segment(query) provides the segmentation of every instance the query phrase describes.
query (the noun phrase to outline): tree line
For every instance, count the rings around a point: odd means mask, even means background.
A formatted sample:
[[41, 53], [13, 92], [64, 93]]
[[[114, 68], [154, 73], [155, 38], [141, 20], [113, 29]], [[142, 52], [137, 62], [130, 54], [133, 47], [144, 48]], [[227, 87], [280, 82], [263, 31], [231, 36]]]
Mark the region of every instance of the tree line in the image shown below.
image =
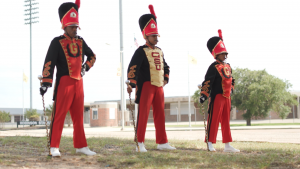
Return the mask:
[[[40, 115], [37, 111], [37, 109], [26, 109], [24, 113], [24, 118], [29, 120], [30, 121], [39, 121], [40, 119]], [[10, 112], [2, 111], [0, 111], [0, 128], [3, 128], [5, 122], [9, 122], [11, 121], [11, 117]], [[53, 109], [53, 105], [50, 104], [50, 105], [46, 108], [45, 113], [48, 121], [49, 119], [50, 121], [52, 113]], [[66, 117], [66, 121], [68, 125], [69, 128], [72, 122], [71, 116], [69, 111], [68, 110]], [[43, 119], [41, 120], [46, 120], [44, 119]]]
[[10, 112], [2, 111], [0, 111], [0, 118], [1, 128], [5, 127], [4, 126], [4, 123], [7, 122], [11, 121], [10, 120]]

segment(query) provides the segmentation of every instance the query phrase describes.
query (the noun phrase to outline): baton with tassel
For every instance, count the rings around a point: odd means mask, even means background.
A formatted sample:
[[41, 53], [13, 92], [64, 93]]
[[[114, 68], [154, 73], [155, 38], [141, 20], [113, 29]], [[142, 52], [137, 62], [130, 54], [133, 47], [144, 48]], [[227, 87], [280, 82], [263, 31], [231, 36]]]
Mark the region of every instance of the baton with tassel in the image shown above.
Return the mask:
[[[47, 140], [47, 144], [48, 152], [49, 152], [48, 157], [52, 158], [52, 155], [50, 149], [50, 140], [48, 130], [48, 126], [46, 116], [45, 104], [44, 99], [44, 95], [42, 95], [43, 109], [45, 121], [46, 131]], [[39, 74], [38, 78], [40, 81], [41, 87], [42, 85], [42, 78], [44, 78], [40, 75]]]
[[[140, 152], [140, 149], [138, 143], [137, 132], [135, 122], [134, 118], [135, 120], [135, 118], [132, 107], [131, 93], [129, 93], [130, 107], [129, 108], [131, 112], [132, 116], [133, 123], [135, 135], [135, 138], [134, 138], [136, 145], [138, 149], [138, 152]], [[130, 84], [130, 82], [128, 79], [125, 83], [127, 84], [127, 88]]]
[[[208, 134], [206, 124], [205, 114], [204, 111], [204, 106], [202, 102], [201, 106], [203, 115], [204, 122], [205, 134], [205, 138], [207, 146], [207, 151], [209, 151], [208, 140]], [[201, 92], [202, 85], [200, 84], [199, 83], [198, 87], [200, 90]]]

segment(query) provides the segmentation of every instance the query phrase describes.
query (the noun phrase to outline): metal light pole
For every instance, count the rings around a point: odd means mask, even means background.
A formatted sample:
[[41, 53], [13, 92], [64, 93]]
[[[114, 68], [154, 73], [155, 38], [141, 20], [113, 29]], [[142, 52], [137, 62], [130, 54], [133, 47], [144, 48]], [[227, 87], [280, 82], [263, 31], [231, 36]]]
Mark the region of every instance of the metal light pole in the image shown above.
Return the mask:
[[190, 65], [189, 61], [190, 63], [189, 58], [189, 51], [188, 53], [188, 111], [189, 123], [189, 127], [191, 127], [191, 109], [190, 102], [191, 104], [190, 99], [190, 82], [189, 73]]
[[294, 104], [292, 108], [293, 112], [293, 122], [294, 124], [295, 115], [294, 106]]
[[196, 112], [196, 107], [194, 105], [194, 110], [195, 122], [195, 126], [196, 124], [196, 116], [197, 110]]
[[178, 107], [176, 107], [177, 113], [177, 126], [178, 124], [178, 118], [179, 120], [178, 113]]
[[[37, 23], [39, 22], [36, 19], [40, 17], [33, 17], [33, 15], [40, 13], [35, 11], [40, 8], [36, 7], [33, 6], [40, 4], [38, 3], [32, 3], [37, 0], [26, 0], [24, 6], [26, 7], [25, 12], [25, 16], [29, 15], [29, 18], [26, 18], [25, 21], [25, 25], [29, 24], [30, 26], [30, 109], [32, 109], [32, 24]], [[27, 13], [28, 12], [30, 13]]]
[[120, 84], [121, 90], [121, 105], [122, 121], [122, 129], [120, 130], [124, 130], [124, 124], [125, 108], [126, 102], [124, 92], [124, 66], [123, 55], [124, 57], [123, 48], [123, 31], [122, 14], [122, 0], [119, 0], [119, 16], [120, 32], [120, 54], [121, 70]]

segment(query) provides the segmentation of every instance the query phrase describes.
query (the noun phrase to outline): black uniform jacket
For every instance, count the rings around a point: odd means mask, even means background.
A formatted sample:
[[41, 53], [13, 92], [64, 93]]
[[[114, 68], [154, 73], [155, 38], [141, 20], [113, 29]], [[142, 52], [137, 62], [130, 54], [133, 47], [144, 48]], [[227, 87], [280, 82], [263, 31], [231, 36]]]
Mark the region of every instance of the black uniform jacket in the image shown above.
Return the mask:
[[[139, 103], [141, 93], [144, 82], [150, 81], [151, 82], [157, 78], [157, 75], [151, 75], [150, 64], [151, 60], [148, 60], [147, 56], [146, 55], [146, 51], [147, 51], [151, 52], [151, 47], [146, 44], [147, 45], [140, 46], [135, 52], [131, 60], [127, 70], [128, 74], [128, 79], [130, 80], [130, 84], [132, 88], [136, 88], [136, 90], [135, 103]], [[162, 78], [164, 80], [169, 81], [169, 67], [165, 61], [161, 48], [155, 47], [155, 50], [159, 52], [152, 52], [153, 57], [162, 58], [162, 60], [157, 59], [154, 59], [155, 65], [157, 62], [156, 69], [163, 71]], [[159, 54], [157, 53], [162, 53], [162, 56], [158, 56]]]
[[43, 74], [42, 85], [45, 86], [52, 87], [53, 78], [53, 74], [55, 66], [57, 70], [56, 76], [56, 80], [54, 92], [53, 100], [55, 100], [56, 93], [60, 78], [65, 75], [67, 75], [74, 79], [81, 80], [81, 74], [82, 64], [84, 61], [84, 57], [86, 54], [87, 58], [86, 63], [86, 72], [95, 64], [96, 57], [92, 50], [91, 50], [83, 39], [84, 38], [78, 37], [72, 39], [65, 34], [60, 36], [53, 39], [49, 47], [45, 60], [43, 68]]
[[209, 98], [209, 108], [208, 113], [210, 113], [213, 109], [214, 101], [217, 94], [222, 94], [222, 96], [227, 98], [230, 99], [230, 95], [234, 88], [234, 80], [231, 74], [232, 74], [232, 70], [229, 64], [224, 64], [218, 61], [214, 61], [209, 67], [205, 76], [205, 79], [202, 84], [201, 95], [202, 95], [206, 98]]

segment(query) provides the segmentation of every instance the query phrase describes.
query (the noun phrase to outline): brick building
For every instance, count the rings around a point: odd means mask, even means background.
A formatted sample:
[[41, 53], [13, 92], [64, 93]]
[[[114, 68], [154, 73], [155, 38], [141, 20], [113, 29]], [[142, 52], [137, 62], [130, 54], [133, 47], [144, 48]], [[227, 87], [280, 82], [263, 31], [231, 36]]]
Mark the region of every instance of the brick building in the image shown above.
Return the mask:
[[[189, 122], [188, 109], [188, 96], [179, 96], [177, 97], [165, 97], [165, 112], [166, 122]], [[104, 126], [100, 124], [100, 119], [101, 114], [105, 114], [104, 119], [108, 120], [108, 109], [105, 109], [106, 113], [102, 112], [104, 110], [98, 110], [98, 119], [97, 125], [92, 119], [92, 110], [95, 105], [102, 103], [101, 104], [114, 102], [116, 109], [116, 116], [113, 122], [109, 123], [103, 121], [103, 123], [106, 123], [106, 126], [121, 126], [121, 115], [120, 100], [113, 100], [109, 101], [97, 101], [93, 103], [85, 103], [85, 116], [91, 116], [91, 118], [85, 118], [85, 123], [91, 123], [91, 126]], [[191, 121], [202, 121], [203, 117], [202, 113], [199, 107], [197, 107], [197, 103], [195, 104], [191, 99]], [[230, 120], [243, 120], [242, 116], [246, 111], [240, 110], [235, 109], [237, 108], [232, 108]], [[300, 118], [299, 105], [291, 107], [291, 112], [287, 118]], [[125, 113], [125, 125], [130, 124], [132, 119], [129, 110], [129, 100], [126, 100], [126, 106], [127, 110]], [[280, 119], [276, 112], [271, 111], [269, 116], [263, 119]], [[151, 108], [149, 115], [148, 122], [153, 122], [153, 113]], [[300, 103], [300, 92], [290, 92], [296, 95], [298, 103]], [[133, 106], [134, 111], [137, 115], [137, 111], [134, 109], [138, 106]], [[87, 119], [91, 120], [90, 122], [87, 121]], [[206, 114], [206, 120], [207, 118], [207, 112]], [[263, 118], [258, 118], [261, 119]]]
[[114, 102], [96, 102], [90, 104], [90, 125], [91, 127], [95, 127], [99, 126], [102, 127], [106, 127], [110, 126], [110, 127], [114, 126], [118, 126], [117, 109], [117, 107], [118, 103]]

